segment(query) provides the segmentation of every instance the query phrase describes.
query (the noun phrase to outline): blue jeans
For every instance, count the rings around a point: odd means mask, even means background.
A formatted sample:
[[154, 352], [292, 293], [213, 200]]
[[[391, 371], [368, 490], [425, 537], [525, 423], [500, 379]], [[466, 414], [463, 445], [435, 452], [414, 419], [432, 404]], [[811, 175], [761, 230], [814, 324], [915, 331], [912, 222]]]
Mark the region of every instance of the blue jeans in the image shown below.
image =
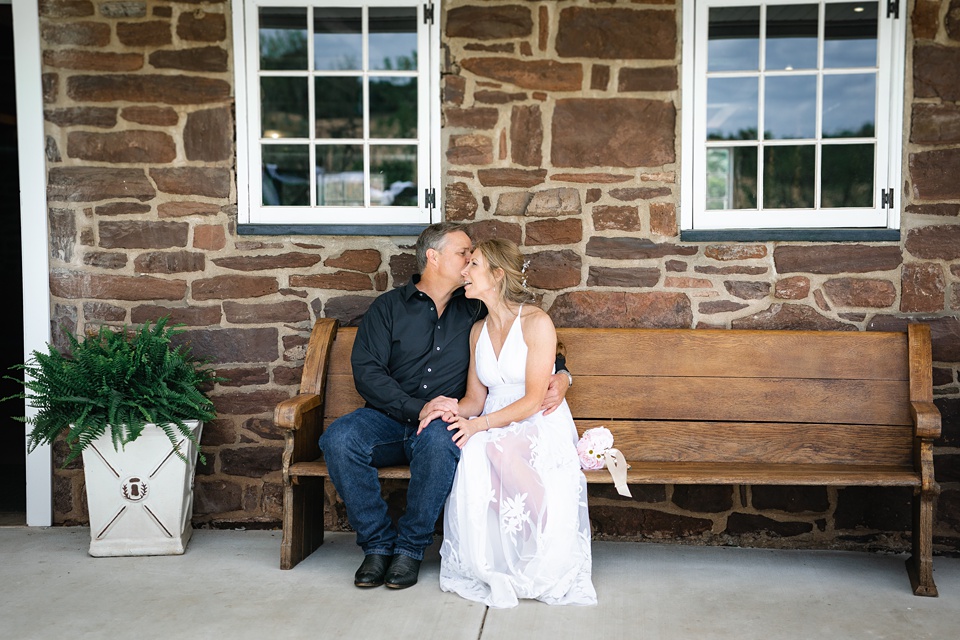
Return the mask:
[[[452, 434], [442, 420], [434, 420], [418, 437], [416, 425], [405, 425], [373, 409], [361, 408], [334, 421], [324, 432], [319, 441], [333, 483], [346, 507], [349, 523], [356, 532], [357, 542], [366, 555], [385, 555], [402, 554], [421, 561], [425, 550], [432, 543], [435, 525], [451, 488], [461, 450], [453, 443]], [[395, 529], [388, 514], [387, 505], [382, 496], [376, 468], [409, 463], [411, 476], [407, 494], [407, 506]]]

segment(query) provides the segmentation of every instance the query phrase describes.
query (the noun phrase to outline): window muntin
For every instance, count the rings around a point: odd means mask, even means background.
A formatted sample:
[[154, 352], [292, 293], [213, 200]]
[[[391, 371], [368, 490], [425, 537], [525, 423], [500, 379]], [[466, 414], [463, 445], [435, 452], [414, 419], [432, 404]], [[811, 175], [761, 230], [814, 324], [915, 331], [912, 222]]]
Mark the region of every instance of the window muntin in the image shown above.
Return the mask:
[[899, 113], [902, 91], [902, 68], [895, 65], [904, 48], [903, 26], [878, 14], [879, 2], [856, 2], [776, 0], [760, 3], [741, 0], [688, 0], [694, 7], [695, 38], [692, 86], [694, 118], [685, 121], [685, 131], [692, 127], [692, 141], [684, 150], [693, 157], [692, 169], [684, 172], [684, 200], [693, 203], [683, 213], [682, 228], [705, 229], [823, 227], [897, 227], [899, 213], [883, 208], [879, 190], [895, 186], [899, 172]]
[[238, 146], [245, 144], [245, 153], [238, 153], [238, 187], [242, 190], [240, 222], [268, 224], [429, 224], [436, 208], [430, 197], [439, 172], [436, 141], [438, 68], [430, 50], [438, 41], [421, 3], [402, 0], [316, 2], [259, 0], [235, 0], [244, 5], [246, 123], [238, 122]]

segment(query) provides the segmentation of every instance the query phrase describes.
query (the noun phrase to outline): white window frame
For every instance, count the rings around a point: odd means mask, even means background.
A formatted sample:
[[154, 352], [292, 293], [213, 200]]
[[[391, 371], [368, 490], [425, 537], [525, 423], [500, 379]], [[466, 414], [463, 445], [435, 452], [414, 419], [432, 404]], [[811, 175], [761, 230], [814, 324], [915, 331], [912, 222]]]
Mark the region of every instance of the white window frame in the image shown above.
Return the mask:
[[[877, 141], [874, 207], [858, 209], [825, 209], [707, 210], [705, 185], [707, 161], [706, 128], [706, 59], [709, 7], [811, 4], [817, 0], [685, 0], [683, 6], [682, 133], [681, 196], [680, 231], [778, 229], [899, 229], [901, 202], [902, 139], [906, 42], [906, 21], [902, 7], [898, 17], [887, 17], [887, 1], [878, 2], [878, 78], [876, 128]], [[881, 189], [892, 189], [892, 205], [884, 206]], [[850, 0], [824, 0], [829, 2]]]
[[[231, 0], [234, 15], [233, 30], [235, 61], [238, 226], [241, 233], [253, 227], [255, 233], [269, 233], [272, 226], [280, 233], [301, 231], [307, 233], [363, 233], [406, 234], [440, 220], [440, 35], [438, 11], [433, 3], [418, 0]], [[339, 207], [333, 206], [262, 206], [259, 76], [259, 48], [258, 11], [260, 7], [306, 7], [309, 25], [313, 7], [360, 8], [365, 12], [371, 7], [416, 7], [418, 24], [418, 154], [417, 173], [418, 205], [414, 207], [366, 206]], [[308, 140], [313, 155], [315, 130], [311, 125], [308, 138], [295, 140], [301, 143]], [[313, 41], [308, 38], [309, 64], [313, 66]], [[316, 194], [316, 172], [311, 177], [311, 193]], [[369, 75], [390, 76], [390, 71], [371, 71]], [[365, 173], [369, 174], [369, 153], [365, 153]], [[312, 81], [308, 89], [312, 106], [314, 89]], [[364, 130], [369, 135], [369, 122], [365, 119]], [[369, 201], [369, 188], [365, 188], [365, 198]]]

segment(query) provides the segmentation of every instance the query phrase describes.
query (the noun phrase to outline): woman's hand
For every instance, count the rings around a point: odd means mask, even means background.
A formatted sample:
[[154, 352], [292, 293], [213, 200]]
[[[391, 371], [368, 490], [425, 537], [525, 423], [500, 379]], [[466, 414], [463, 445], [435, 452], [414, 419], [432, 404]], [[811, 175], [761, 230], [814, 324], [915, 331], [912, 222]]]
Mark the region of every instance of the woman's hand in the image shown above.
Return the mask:
[[440, 418], [449, 423], [454, 421], [457, 417], [456, 413], [449, 411], [445, 411], [441, 409], [436, 409], [426, 414], [420, 422], [418, 427], [417, 434], [418, 435], [433, 421]]
[[455, 431], [453, 438], [454, 442], [461, 450], [472, 435], [484, 430], [487, 424], [483, 416], [470, 419], [459, 417], [446, 428], [450, 431]]

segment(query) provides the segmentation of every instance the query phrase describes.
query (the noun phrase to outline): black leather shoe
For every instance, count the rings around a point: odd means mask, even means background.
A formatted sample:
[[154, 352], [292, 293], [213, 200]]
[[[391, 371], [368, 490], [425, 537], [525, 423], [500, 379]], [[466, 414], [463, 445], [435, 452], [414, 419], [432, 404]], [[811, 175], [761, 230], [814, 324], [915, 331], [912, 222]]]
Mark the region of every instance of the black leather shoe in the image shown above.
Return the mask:
[[396, 554], [393, 558], [385, 577], [386, 587], [394, 589], [402, 589], [410, 587], [417, 583], [419, 570], [421, 561], [402, 554]]
[[372, 555], [366, 555], [355, 575], [355, 586], [362, 588], [376, 587], [384, 584], [384, 578], [391, 561], [391, 556], [371, 554]]

